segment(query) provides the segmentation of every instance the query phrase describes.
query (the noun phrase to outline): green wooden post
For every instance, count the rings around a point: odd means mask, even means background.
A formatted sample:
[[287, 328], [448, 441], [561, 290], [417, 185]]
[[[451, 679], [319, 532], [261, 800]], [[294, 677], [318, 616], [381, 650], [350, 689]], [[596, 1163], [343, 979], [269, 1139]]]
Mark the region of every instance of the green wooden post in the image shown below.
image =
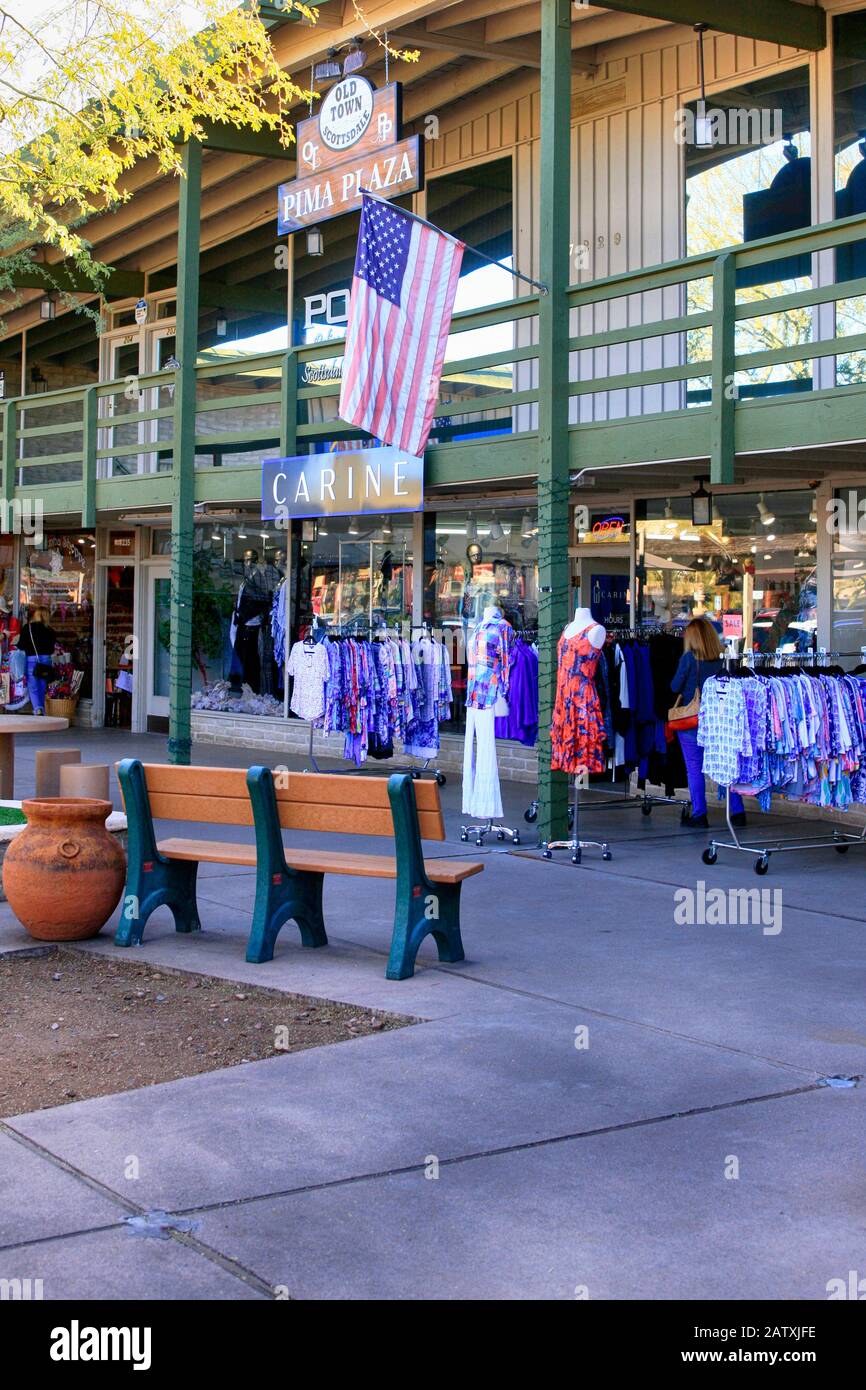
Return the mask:
[[3, 498], [7, 505], [7, 514], [15, 495], [17, 464], [17, 433], [16, 400], [12, 398], [3, 402]]
[[170, 719], [168, 752], [171, 763], [189, 764], [191, 760], [191, 719], [192, 631], [196, 398], [196, 365], [198, 341], [201, 176], [202, 152], [200, 143], [193, 138], [183, 147], [183, 172], [179, 192], [176, 354], [181, 365], [176, 371], [173, 404], [173, 462], [171, 528], [172, 538], [170, 616]]
[[734, 483], [736, 398], [735, 389], [735, 311], [736, 299], [735, 256], [727, 251], [716, 259], [713, 272], [712, 349], [712, 398], [710, 420], [710, 475], [712, 484]]
[[538, 503], [539, 507], [539, 705], [540, 725], [538, 751], [539, 787], [538, 835], [541, 841], [565, 837], [568, 789], [566, 775], [551, 770], [550, 725], [556, 692], [556, 643], [568, 617], [569, 583], [568, 537], [569, 461], [568, 408], [568, 313], [566, 290], [568, 285], [570, 224], [570, 153], [571, 25], [569, 0], [541, 0], [541, 169], [539, 206], [540, 228], [540, 277], [550, 290], [539, 301]]
[[94, 527], [96, 523], [96, 488], [98, 421], [98, 402], [97, 387], [93, 385], [85, 389], [83, 399], [82, 436], [82, 504], [81, 523], [84, 528]]

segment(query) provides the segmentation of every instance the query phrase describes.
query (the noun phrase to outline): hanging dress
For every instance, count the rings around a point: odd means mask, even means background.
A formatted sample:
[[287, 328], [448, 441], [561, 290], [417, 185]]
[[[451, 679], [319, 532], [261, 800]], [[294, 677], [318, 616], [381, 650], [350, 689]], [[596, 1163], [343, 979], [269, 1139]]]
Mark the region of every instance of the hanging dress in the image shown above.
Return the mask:
[[571, 636], [561, 635], [557, 651], [558, 668], [556, 697], [551, 731], [551, 768], [571, 773], [604, 771], [603, 745], [604, 739], [604, 725], [594, 677], [601, 651], [593, 646], [587, 636], [588, 629]]

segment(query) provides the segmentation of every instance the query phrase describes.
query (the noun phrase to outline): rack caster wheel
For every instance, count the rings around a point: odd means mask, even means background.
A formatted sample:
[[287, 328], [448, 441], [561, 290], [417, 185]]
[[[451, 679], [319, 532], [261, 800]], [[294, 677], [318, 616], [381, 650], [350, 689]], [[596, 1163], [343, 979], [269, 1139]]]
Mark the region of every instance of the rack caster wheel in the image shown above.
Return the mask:
[[707, 848], [703, 851], [702, 858], [703, 863], [707, 865], [712, 865], [716, 863], [718, 857], [716, 849], [712, 846]]
[[837, 853], [842, 854], [847, 853], [850, 847], [848, 844], [837, 844], [835, 847]]
[[462, 832], [460, 837], [462, 842], [467, 842], [469, 837], [467, 832]]
[[611, 850], [607, 850], [603, 852], [602, 857], [603, 861], [608, 862], [612, 860], [613, 856]]
[[651, 803], [644, 802], [641, 806], [641, 812], [643, 816], [647, 817], [651, 815], [653, 808]]
[[512, 838], [512, 843], [515, 845], [519, 845], [521, 842], [519, 833], [515, 833]]
[[499, 842], [504, 840], [505, 836], [503, 831], [498, 831], [496, 837]]
[[447, 778], [445, 774], [441, 772], [436, 772], [435, 777], [435, 781], [438, 786], [443, 786], [447, 783]]
[[534, 801], [524, 813], [524, 819], [526, 823], [531, 824], [536, 823], [538, 816], [538, 805]]
[[552, 860], [553, 856], [552, 852], [549, 848], [544, 848], [542, 852], [542, 857], [547, 860]]
[[755, 861], [755, 873], [760, 876], [763, 876], [767, 874], [769, 867], [769, 857], [765, 855]]
[[690, 804], [684, 804], [681, 809], [680, 820], [682, 824], [690, 818]]
[[416, 769], [411, 769], [411, 776], [413, 780], [420, 780], [420, 771]]
[[581, 857], [580, 853], [572, 854], [572, 863], [576, 865], [581, 865]]

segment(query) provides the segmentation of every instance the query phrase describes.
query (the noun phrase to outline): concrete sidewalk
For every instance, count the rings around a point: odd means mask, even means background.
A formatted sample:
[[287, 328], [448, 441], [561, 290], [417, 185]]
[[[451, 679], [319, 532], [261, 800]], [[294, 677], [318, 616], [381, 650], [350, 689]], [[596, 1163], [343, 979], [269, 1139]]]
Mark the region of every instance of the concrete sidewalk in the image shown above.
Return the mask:
[[[424, 1020], [421, 1025], [0, 1122], [0, 1278], [43, 1278], [46, 1298], [258, 1298], [286, 1294], [301, 1298], [624, 1298], [825, 1299], [828, 1281], [864, 1267], [866, 1220], [862, 1088], [827, 1088], [821, 1078], [866, 1071], [863, 1003], [866, 950], [863, 852], [810, 851], [777, 859], [763, 880], [738, 856], [702, 865], [703, 834], [680, 831], [675, 810], [658, 808], [651, 817], [607, 806], [587, 811], [585, 829], [612, 841], [611, 863], [590, 851], [581, 867], [488, 843], [485, 873], [464, 886], [465, 963], [440, 967], [427, 943], [412, 981], [385, 981], [392, 901], [389, 884], [334, 878], [325, 888], [330, 947], [304, 952], [292, 925], [283, 928], [272, 964], [249, 967], [243, 959], [251, 909], [252, 875], [213, 864], [200, 871], [201, 936], [178, 937], [165, 911], [150, 919], [140, 951], [148, 961], [405, 1013]], [[677, 926], [674, 894], [706, 887], [781, 890], [777, 935], [761, 926]], [[164, 739], [85, 733], [83, 760], [111, 761], [128, 752], [163, 761]], [[160, 1240], [134, 1235], [123, 1217], [156, 1209], [186, 1217], [195, 1229]], [[459, 787], [450, 780], [443, 792], [452, 851], [460, 846]], [[5, 905], [0, 908], [0, 948], [29, 942]], [[526, 789], [506, 788], [506, 819], [523, 826]], [[240, 765], [238, 750], [195, 749], [197, 761]], [[27, 791], [28, 751], [18, 749], [19, 794]], [[113, 952], [108, 929], [88, 950]], [[139, 1159], [139, 1179], [126, 1179], [130, 1155]]]

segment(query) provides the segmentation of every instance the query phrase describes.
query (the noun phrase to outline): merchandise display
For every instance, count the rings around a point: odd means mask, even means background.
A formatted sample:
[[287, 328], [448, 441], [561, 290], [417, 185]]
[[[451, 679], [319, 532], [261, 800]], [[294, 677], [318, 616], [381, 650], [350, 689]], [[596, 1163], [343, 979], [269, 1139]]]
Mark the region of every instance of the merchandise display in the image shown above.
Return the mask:
[[722, 788], [755, 798], [761, 810], [769, 811], [773, 794], [814, 805], [844, 811], [851, 803], [866, 804], [866, 676], [815, 668], [773, 671], [765, 674], [729, 674], [712, 677], [703, 686], [697, 738], [704, 751], [704, 773]]
[[503, 812], [495, 742], [495, 721], [497, 716], [504, 717], [511, 711], [508, 701], [515, 643], [514, 629], [504, 618], [500, 609], [491, 605], [484, 610], [482, 621], [468, 634], [468, 669], [463, 774], [462, 813], [485, 821], [502, 816]]
[[[431, 759], [439, 749], [439, 725], [451, 716], [450, 664], [443, 644], [426, 635], [410, 642], [408, 638], [386, 633], [369, 640], [326, 632], [319, 641], [309, 638], [293, 647], [288, 672], [296, 678], [291, 707], [297, 714], [296, 697], [306, 712], [322, 706], [311, 722], [325, 733], [344, 733], [344, 757], [359, 767], [370, 757], [382, 760], [394, 756], [394, 737], [400, 738], [407, 755]], [[304, 687], [301, 696], [296, 696], [298, 679]]]

